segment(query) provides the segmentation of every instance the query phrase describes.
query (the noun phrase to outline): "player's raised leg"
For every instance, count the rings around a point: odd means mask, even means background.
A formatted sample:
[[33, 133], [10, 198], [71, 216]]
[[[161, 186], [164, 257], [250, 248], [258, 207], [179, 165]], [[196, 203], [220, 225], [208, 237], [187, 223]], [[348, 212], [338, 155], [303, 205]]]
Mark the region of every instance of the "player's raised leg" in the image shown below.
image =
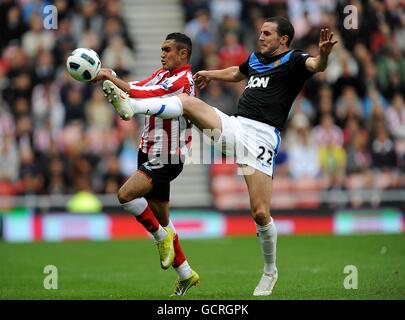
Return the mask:
[[200, 130], [209, 129], [213, 130], [216, 129], [221, 130], [221, 120], [214, 108], [203, 101], [197, 98], [183, 94], [180, 95], [166, 98], [155, 98], [138, 100], [136, 99], [130, 99], [135, 114], [138, 113], [145, 113], [149, 110], [148, 114], [151, 113], [155, 116], [163, 118], [174, 118], [183, 115], [190, 119]]
[[199, 275], [192, 269], [187, 260], [180, 244], [179, 238], [175, 228], [172, 222], [169, 217], [169, 202], [165, 202], [157, 200], [149, 200], [148, 202], [151, 209], [152, 209], [161, 225], [169, 227], [174, 233], [174, 246], [175, 256], [172, 265], [178, 275], [175, 284], [173, 295], [183, 296], [192, 286], [196, 286], [200, 281]]
[[173, 246], [174, 235], [173, 231], [167, 227], [163, 227], [156, 218], [147, 201], [143, 196], [152, 190], [153, 185], [149, 178], [142, 172], [138, 170], [135, 174], [130, 177], [122, 187], [118, 190], [118, 198], [124, 209], [133, 214], [136, 218], [153, 236], [155, 238], [160, 256], [160, 261], [162, 269], [167, 269], [172, 265], [174, 257], [174, 244]]
[[[116, 110], [124, 120], [129, 120], [135, 114], [144, 114], [158, 117], [164, 119], [176, 118], [182, 115], [187, 116], [199, 129], [217, 129], [221, 130], [221, 122], [219, 117], [214, 108], [209, 105], [200, 99], [183, 94], [176, 96], [161, 98], [135, 99], [131, 98], [123, 91], [107, 79], [103, 84], [104, 91], [109, 102], [113, 104]], [[128, 112], [128, 106], [131, 106], [132, 110]]]
[[[264, 265], [263, 274], [259, 283], [255, 289], [253, 295], [258, 296], [262, 296], [271, 295], [278, 277], [278, 273], [276, 265], [276, 256], [277, 230], [274, 222], [270, 215], [270, 202], [272, 187], [272, 177], [250, 167], [243, 168], [248, 174], [244, 176], [248, 187], [252, 216], [255, 221], [260, 244], [264, 259]], [[250, 173], [254, 170], [253, 174]]]

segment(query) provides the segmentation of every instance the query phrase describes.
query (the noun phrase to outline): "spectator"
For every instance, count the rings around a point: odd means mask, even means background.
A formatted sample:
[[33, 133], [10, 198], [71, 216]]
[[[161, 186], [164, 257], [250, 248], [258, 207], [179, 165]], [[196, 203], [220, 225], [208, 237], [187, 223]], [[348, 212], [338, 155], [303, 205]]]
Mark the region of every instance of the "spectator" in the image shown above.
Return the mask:
[[35, 194], [41, 194], [44, 187], [44, 172], [40, 171], [42, 169], [36, 161], [33, 152], [29, 149], [23, 149], [20, 152], [21, 165], [19, 175], [20, 175], [20, 179], [17, 185], [17, 190], [18, 194], [22, 195]]
[[385, 126], [384, 110], [383, 109], [381, 105], [377, 104], [375, 104], [372, 109], [370, 117], [367, 121], [367, 130], [370, 137], [370, 139], [375, 139], [376, 135], [377, 129], [380, 126]]
[[0, 34], [0, 48], [1, 50], [6, 46], [13, 41], [19, 42], [27, 29], [26, 25], [23, 23], [20, 8], [17, 6], [12, 6], [7, 10], [6, 8], [5, 15], [6, 13], [5, 25], [1, 27]]
[[333, 86], [335, 99], [341, 96], [346, 87], [351, 87], [354, 89], [357, 96], [362, 97], [364, 96], [364, 86], [362, 82], [357, 75], [358, 73], [358, 67], [357, 63], [353, 58], [349, 58], [350, 56], [345, 52], [342, 58], [340, 65], [342, 69], [339, 77]]
[[321, 171], [322, 175], [327, 178], [327, 184], [329, 189], [342, 189], [345, 178], [345, 174], [346, 160], [347, 157], [345, 149], [334, 139], [328, 139], [325, 144], [319, 146], [319, 150], [318, 154]]
[[69, 5], [68, 1], [70, 0], [54, 0], [53, 3], [57, 10], [58, 19], [58, 23], [62, 20], [70, 18], [72, 15], [69, 9]]
[[[123, 26], [122, 20], [116, 17], [111, 16], [106, 18], [104, 22], [102, 48], [104, 50], [108, 44], [111, 38], [116, 37], [114, 36], [119, 36], [123, 39], [124, 43], [124, 46], [129, 48], [133, 48], [133, 45], [126, 30], [124, 28], [124, 24]], [[98, 34], [99, 33], [95, 32], [94, 33], [98, 35]]]
[[247, 26], [247, 30], [244, 32], [243, 37], [243, 42], [248, 50], [249, 52], [258, 50], [258, 46], [259, 42], [258, 40], [260, 32], [261, 26], [263, 25], [264, 21], [264, 17], [263, 17], [261, 12], [258, 12], [252, 19], [253, 22], [248, 24]]
[[75, 38], [75, 42], [79, 42], [83, 34], [88, 31], [97, 34], [103, 29], [103, 18], [98, 12], [98, 6], [96, 0], [85, 0], [81, 2], [81, 6], [79, 9], [79, 14], [75, 14], [73, 17], [71, 27], [72, 25], [72, 33]]
[[236, 103], [237, 97], [230, 87], [222, 87], [219, 82], [212, 82], [208, 88], [203, 92], [202, 96], [205, 102], [211, 105], [215, 105], [220, 106], [220, 110], [225, 113], [229, 115], [233, 115], [236, 111]]
[[196, 17], [192, 20], [187, 23], [184, 28], [184, 32], [189, 36], [193, 43], [193, 53], [191, 59], [191, 63], [198, 71], [204, 65], [204, 61], [206, 56], [206, 48], [212, 46], [216, 42], [217, 36], [217, 24], [211, 19], [208, 11], [204, 9], [196, 11]]
[[117, 192], [120, 187], [125, 181], [125, 176], [120, 172], [119, 161], [117, 157], [115, 156], [111, 156], [106, 162], [106, 166], [105, 173], [103, 176], [103, 182], [102, 184], [103, 188], [102, 192], [104, 193], [108, 193], [112, 194]]
[[122, 69], [130, 71], [135, 69], [135, 63], [132, 52], [129, 47], [126, 46], [122, 37], [117, 34], [108, 40], [108, 45], [103, 52], [101, 59], [103, 67], [114, 69]]
[[315, 140], [318, 146], [333, 145], [343, 146], [343, 132], [339, 127], [334, 124], [334, 120], [332, 114], [327, 113], [322, 116], [320, 125], [316, 126], [314, 129], [314, 134]]
[[[21, 98], [29, 102], [31, 97], [32, 91], [32, 82], [29, 73], [22, 71], [16, 71], [11, 78], [11, 81], [9, 85], [6, 89], [4, 93], [5, 98], [9, 105], [13, 106], [17, 104], [17, 100]], [[26, 108], [29, 110], [29, 106]]]
[[388, 136], [388, 132], [384, 126], [379, 126], [377, 130], [376, 137], [372, 142], [371, 147], [371, 157], [372, 155], [373, 168], [382, 170], [391, 169], [395, 169], [397, 165], [397, 160], [394, 143]]
[[50, 51], [40, 50], [36, 58], [37, 62], [33, 68], [33, 83], [37, 83], [50, 82], [54, 81], [55, 75], [56, 74], [55, 65], [52, 53]]
[[343, 89], [342, 95], [337, 99], [336, 106], [336, 116], [337, 124], [342, 128], [347, 119], [351, 117], [363, 118], [363, 107], [354, 87], [348, 86]]
[[369, 119], [371, 115], [372, 111], [375, 107], [386, 109], [387, 105], [386, 101], [379, 91], [373, 86], [368, 87], [368, 91], [367, 95], [363, 101], [363, 113], [364, 119]]
[[17, 145], [19, 152], [25, 152], [26, 154], [31, 153], [33, 153], [33, 127], [32, 120], [29, 115], [25, 114], [23, 115], [22, 115], [17, 119], [16, 124], [15, 134]]
[[60, 87], [54, 82], [48, 82], [36, 85], [33, 90], [32, 99], [32, 108], [35, 124], [35, 126], [40, 126], [44, 123], [45, 119], [49, 119], [50, 125], [51, 134], [55, 135], [61, 130], [64, 123], [65, 117], [65, 108], [61, 101], [59, 93]]
[[19, 174], [19, 166], [20, 156], [17, 149], [16, 142], [12, 133], [0, 135], [0, 181], [7, 180], [13, 182], [17, 181]]
[[343, 130], [344, 146], [346, 148], [351, 144], [355, 136], [361, 132], [362, 133], [367, 133], [366, 129], [364, 129], [360, 119], [356, 118], [352, 117], [354, 118], [350, 118], [346, 121], [345, 126]]
[[372, 170], [372, 158], [368, 146], [368, 136], [366, 132], [358, 132], [354, 138], [352, 143], [348, 146], [347, 162], [346, 169], [347, 177], [345, 182], [349, 192], [350, 202], [353, 207], [359, 207], [369, 200], [362, 195], [361, 190], [373, 188], [374, 178]]
[[61, 98], [63, 103], [65, 107], [65, 122], [64, 120], [65, 125], [70, 123], [72, 121], [77, 120], [85, 124], [87, 121], [85, 114], [84, 101], [83, 93], [84, 89], [83, 87], [76, 84], [70, 85], [63, 87], [61, 93]]
[[102, 46], [100, 37], [94, 32], [90, 30], [86, 30], [88, 31], [85, 31], [82, 37], [78, 43], [77, 46], [78, 47], [90, 48], [97, 52], [101, 52], [102, 50]]
[[86, 118], [88, 121], [90, 127], [103, 128], [107, 129], [112, 128], [114, 121], [115, 114], [113, 109], [109, 103], [106, 100], [102, 91], [100, 90], [94, 89], [91, 96], [91, 100], [87, 101], [85, 106]]
[[396, 139], [400, 139], [405, 138], [405, 105], [403, 97], [399, 92], [392, 98], [390, 107], [386, 111], [385, 113], [391, 133]]
[[53, 52], [54, 64], [56, 70], [58, 66], [64, 65], [66, 59], [66, 55], [76, 49], [76, 44], [71, 32], [72, 28], [70, 17], [58, 18], [58, 29], [54, 31], [56, 34], [55, 46], [54, 47]]
[[310, 121], [311, 122], [313, 122], [315, 117], [315, 110], [312, 104], [309, 99], [307, 99], [301, 92], [296, 98], [293, 104], [293, 109], [297, 112], [303, 113]]
[[248, 50], [238, 42], [238, 36], [234, 33], [227, 33], [224, 38], [224, 45], [220, 48], [219, 53], [219, 68], [224, 69], [233, 66], [242, 64], [248, 58], [249, 54]]
[[129, 38], [128, 30], [127, 26], [122, 14], [121, 2], [120, 1], [112, 0], [108, 0], [106, 1], [105, 10], [105, 17], [108, 21], [109, 18], [113, 18], [117, 21], [120, 26], [121, 31], [121, 35], [124, 41], [126, 46], [132, 50], [136, 49], [135, 48], [135, 47], [130, 37]]
[[227, 15], [223, 17], [221, 22], [218, 27], [218, 31], [219, 37], [217, 46], [220, 47], [224, 44], [226, 35], [230, 33], [236, 35], [237, 40], [236, 41], [238, 44], [243, 37], [245, 31], [243, 26], [241, 22], [239, 20], [232, 16]]
[[315, 115], [313, 120], [313, 124], [316, 126], [320, 124], [321, 120], [325, 114], [332, 114], [334, 113], [333, 106], [333, 97], [331, 88], [327, 85], [323, 85], [318, 91], [318, 97], [316, 97], [316, 102], [315, 102], [317, 106], [314, 110], [316, 114]]
[[1, 101], [1, 95], [0, 97], [0, 138], [1, 140], [4, 135], [10, 135], [14, 136], [15, 132], [15, 125], [14, 120], [12, 115], [8, 110], [8, 108], [5, 102]]
[[400, 48], [396, 45], [391, 43], [388, 49], [388, 54], [380, 57], [377, 63], [377, 68], [378, 82], [384, 95], [389, 96], [393, 93], [389, 92], [394, 88], [405, 89], [405, 59], [401, 53]]
[[404, 169], [405, 165], [405, 105], [403, 97], [400, 93], [394, 95], [391, 101], [391, 106], [386, 110], [385, 114], [389, 130], [394, 139], [395, 147], [396, 152], [399, 158], [399, 166]]
[[310, 131], [309, 122], [305, 117], [296, 117], [294, 127], [296, 128], [298, 141], [296, 143], [290, 144], [287, 150], [289, 171], [291, 175], [294, 179], [311, 178], [317, 178], [320, 173], [320, 167], [318, 157], [318, 147], [311, 135]]
[[30, 22], [30, 27], [29, 31], [24, 34], [22, 38], [22, 46], [29, 59], [33, 62], [34, 59], [40, 50], [52, 50], [55, 43], [54, 34], [50, 31], [44, 30], [42, 27], [42, 18], [38, 13], [31, 15]]
[[51, 1], [43, 0], [34, 0], [30, 1], [22, 1], [22, 14], [24, 23], [29, 24], [30, 20], [33, 15], [37, 15], [41, 16], [44, 11], [45, 6], [49, 5]]
[[67, 170], [68, 166], [66, 162], [59, 157], [52, 157], [49, 162], [48, 167], [48, 172], [46, 176], [45, 185], [45, 192], [52, 195], [57, 194], [61, 194], [61, 195], [69, 193], [68, 187], [70, 183]]
[[209, 2], [210, 6], [210, 12], [211, 10], [213, 20], [217, 22], [218, 23], [222, 20], [224, 16], [229, 16], [233, 17], [238, 20], [241, 14], [242, 5], [240, 0], [212, 0]]
[[355, 136], [352, 143], [348, 147], [347, 159], [347, 163], [346, 170], [348, 174], [355, 173], [361, 173], [369, 170], [372, 164], [372, 160], [371, 155], [368, 149], [368, 142], [367, 133], [363, 132], [358, 132]]

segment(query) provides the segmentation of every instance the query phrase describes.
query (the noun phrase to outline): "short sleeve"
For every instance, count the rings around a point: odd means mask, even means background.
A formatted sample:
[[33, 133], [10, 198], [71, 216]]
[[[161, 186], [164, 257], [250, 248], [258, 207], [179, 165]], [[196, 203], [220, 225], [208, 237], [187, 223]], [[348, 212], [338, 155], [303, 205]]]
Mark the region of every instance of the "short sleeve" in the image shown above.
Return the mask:
[[313, 75], [315, 73], [308, 70], [305, 64], [306, 60], [311, 56], [309, 54], [305, 53], [301, 50], [294, 50], [291, 56], [291, 65], [290, 70], [294, 73], [298, 73], [302, 75], [303, 77], [307, 78]]
[[250, 55], [249, 57], [246, 61], [239, 65], [239, 71], [247, 77], [249, 76], [249, 63]]

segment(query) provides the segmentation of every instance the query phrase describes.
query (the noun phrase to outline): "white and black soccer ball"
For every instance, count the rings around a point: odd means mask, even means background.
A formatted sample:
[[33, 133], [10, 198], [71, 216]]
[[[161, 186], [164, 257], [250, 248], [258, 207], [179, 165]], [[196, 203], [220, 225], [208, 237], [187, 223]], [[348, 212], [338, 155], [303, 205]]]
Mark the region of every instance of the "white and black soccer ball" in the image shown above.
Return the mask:
[[86, 82], [93, 80], [97, 76], [99, 72], [101, 67], [101, 63], [98, 54], [94, 50], [87, 48], [79, 48], [74, 50], [68, 58], [67, 57], [66, 65], [68, 72], [73, 78], [79, 81]]

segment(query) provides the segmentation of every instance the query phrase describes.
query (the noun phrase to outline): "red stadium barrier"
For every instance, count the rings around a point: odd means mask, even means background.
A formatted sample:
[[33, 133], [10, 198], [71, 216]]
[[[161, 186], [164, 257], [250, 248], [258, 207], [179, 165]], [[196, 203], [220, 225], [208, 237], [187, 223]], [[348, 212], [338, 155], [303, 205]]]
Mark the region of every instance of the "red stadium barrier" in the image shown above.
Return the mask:
[[[56, 213], [36, 215], [31, 210], [12, 212], [3, 215], [3, 240], [14, 242], [81, 240], [85, 239], [90, 240], [131, 239], [151, 237], [138, 222], [134, 217], [128, 214], [86, 214]], [[343, 211], [337, 212], [332, 216], [299, 216], [293, 215], [274, 217], [279, 235], [324, 234], [394, 233], [405, 232], [405, 220], [401, 212], [391, 209], [379, 210], [381, 211], [371, 210]], [[217, 211], [180, 211], [172, 210], [171, 217], [174, 225], [181, 238], [216, 238], [226, 236], [254, 236], [256, 232], [255, 223], [249, 215], [226, 215]]]

